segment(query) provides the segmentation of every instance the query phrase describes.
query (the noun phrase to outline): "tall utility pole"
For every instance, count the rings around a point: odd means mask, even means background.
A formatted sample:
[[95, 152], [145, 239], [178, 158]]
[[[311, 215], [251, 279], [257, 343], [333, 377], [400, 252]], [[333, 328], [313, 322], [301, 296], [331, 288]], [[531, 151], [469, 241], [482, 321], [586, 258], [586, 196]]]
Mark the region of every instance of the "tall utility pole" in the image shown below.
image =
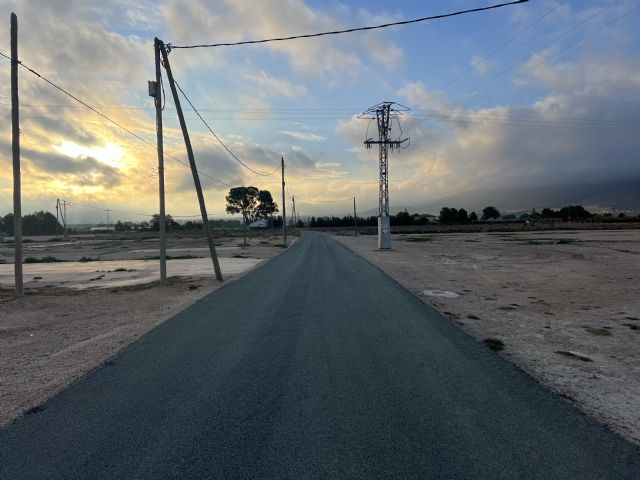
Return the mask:
[[[370, 108], [359, 117], [362, 118], [376, 119], [378, 130], [378, 141], [368, 138], [364, 141], [365, 146], [369, 149], [374, 145], [379, 145], [379, 204], [378, 227], [378, 249], [391, 249], [391, 238], [389, 212], [388, 167], [388, 151], [398, 148], [405, 148], [404, 143], [408, 141], [408, 138], [401, 139], [402, 133], [398, 118], [404, 111], [409, 111], [408, 107], [405, 107], [394, 102], [384, 102]], [[399, 137], [391, 140], [389, 136], [392, 129], [392, 122], [394, 119], [398, 121]]]
[[189, 136], [171, 69], [164, 43], [159, 40], [159, 45], [162, 56], [163, 64], [167, 73], [169, 85], [170, 85], [182, 132], [195, 186], [200, 208], [203, 225], [207, 234], [208, 244], [213, 264], [216, 277], [219, 282], [223, 280], [215, 248], [213, 236], [209, 223], [204, 198], [192, 148]]
[[68, 234], [67, 213], [67, 201], [63, 200], [62, 204], [62, 208], [63, 228], [63, 234], [64, 238], [67, 238]]
[[285, 177], [284, 172], [285, 170], [284, 159], [285, 158], [281, 157], [282, 184], [282, 206], [283, 218], [282, 216], [283, 224], [283, 242], [286, 246], [287, 244], [286, 218], [286, 210], [285, 187]]
[[297, 227], [296, 215], [295, 202], [295, 196], [292, 196], [292, 227], [295, 228]]
[[22, 249], [22, 227], [21, 204], [21, 183], [20, 160], [19, 102], [18, 89], [18, 28], [17, 17], [15, 13], [11, 13], [10, 22], [11, 64], [11, 93], [12, 115], [12, 147], [13, 169], [13, 188], [14, 238], [14, 264], [15, 286], [15, 296], [19, 297], [23, 296], [23, 275], [22, 262], [23, 258]]
[[356, 199], [357, 198], [353, 197], [353, 201], [354, 217], [354, 237], [358, 236], [357, 235], [357, 223], [356, 204]]
[[56, 236], [59, 235], [59, 224], [60, 206], [60, 201], [61, 200], [57, 199], [56, 204]]
[[156, 37], [154, 40], [155, 70], [156, 78], [155, 82], [149, 82], [149, 95], [154, 97], [156, 113], [157, 144], [158, 158], [158, 177], [159, 199], [159, 230], [160, 252], [160, 284], [167, 285], [166, 255], [166, 225], [165, 202], [164, 170], [163, 149], [163, 137], [162, 100], [161, 83], [160, 40]]
[[246, 210], [247, 206], [246, 193], [246, 189], [244, 185], [242, 186], [243, 196], [242, 202], [243, 208], [242, 207], [243, 223], [243, 244], [246, 248], [247, 244], [247, 217]]

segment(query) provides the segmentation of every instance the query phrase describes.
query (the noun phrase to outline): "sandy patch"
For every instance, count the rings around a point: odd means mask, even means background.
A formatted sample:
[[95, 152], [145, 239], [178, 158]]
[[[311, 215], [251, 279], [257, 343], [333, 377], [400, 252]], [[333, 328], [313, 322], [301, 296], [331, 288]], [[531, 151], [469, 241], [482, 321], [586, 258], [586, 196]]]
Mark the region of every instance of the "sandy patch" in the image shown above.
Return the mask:
[[393, 251], [376, 251], [376, 236], [336, 237], [341, 241], [451, 319], [480, 341], [501, 350], [501, 354], [592, 416], [630, 440], [640, 443], [640, 230], [608, 231], [540, 232], [492, 234], [485, 233], [410, 235], [393, 235]]

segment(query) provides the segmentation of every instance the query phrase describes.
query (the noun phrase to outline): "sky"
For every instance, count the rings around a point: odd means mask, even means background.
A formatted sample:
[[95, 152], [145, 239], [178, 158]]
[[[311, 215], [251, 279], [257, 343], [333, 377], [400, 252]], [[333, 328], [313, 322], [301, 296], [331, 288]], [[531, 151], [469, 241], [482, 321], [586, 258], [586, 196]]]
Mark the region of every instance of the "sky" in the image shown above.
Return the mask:
[[[390, 204], [418, 206], [460, 192], [518, 186], [563, 184], [640, 177], [640, 48], [638, 0], [532, 0], [526, 3], [469, 15], [378, 30], [255, 45], [172, 50], [168, 57], [177, 82], [216, 134], [241, 161], [264, 175], [256, 175], [232, 159], [181, 97], [198, 168], [208, 176], [201, 178], [208, 210], [212, 217], [225, 218], [225, 198], [230, 186], [252, 185], [269, 190], [281, 205], [280, 157], [286, 159], [287, 211], [294, 195], [298, 215], [350, 214], [355, 196], [359, 212], [376, 209], [378, 193], [378, 152], [364, 148], [365, 137], [376, 137], [375, 124], [357, 115], [384, 100], [410, 107], [393, 127], [392, 134], [410, 138], [409, 148], [389, 154]], [[0, 25], [0, 52], [9, 55], [9, 11], [18, 14], [20, 60], [153, 145], [156, 140], [154, 103], [148, 95], [147, 81], [155, 79], [153, 37], [175, 46], [251, 40], [365, 26], [429, 16], [498, 3], [491, 0], [412, 1], [226, 0], [83, 1], [61, 0], [0, 0], [0, 10], [7, 15]], [[76, 102], [22, 68], [19, 77], [23, 214], [42, 209], [55, 212], [56, 198], [69, 202], [69, 224], [106, 222], [106, 209], [112, 210], [110, 220], [142, 221], [158, 211], [157, 151]], [[10, 61], [0, 59], [0, 216], [12, 211]], [[200, 214], [190, 169], [167, 155], [165, 159], [166, 212], [183, 219]], [[184, 162], [188, 161], [167, 79], [163, 70], [166, 93], [164, 119], [165, 152]]]

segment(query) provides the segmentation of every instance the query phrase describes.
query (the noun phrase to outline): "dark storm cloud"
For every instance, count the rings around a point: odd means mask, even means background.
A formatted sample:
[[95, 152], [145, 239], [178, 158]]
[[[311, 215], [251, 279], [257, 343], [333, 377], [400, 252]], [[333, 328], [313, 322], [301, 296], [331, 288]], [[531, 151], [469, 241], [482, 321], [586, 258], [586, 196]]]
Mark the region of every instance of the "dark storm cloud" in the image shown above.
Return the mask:
[[42, 152], [23, 148], [21, 151], [22, 158], [38, 168], [38, 170], [51, 174], [59, 174], [64, 175], [68, 182], [77, 185], [100, 185], [108, 187], [113, 187], [119, 185], [122, 179], [121, 174], [117, 168], [110, 166], [99, 161], [94, 158], [85, 156], [74, 158], [55, 153]]

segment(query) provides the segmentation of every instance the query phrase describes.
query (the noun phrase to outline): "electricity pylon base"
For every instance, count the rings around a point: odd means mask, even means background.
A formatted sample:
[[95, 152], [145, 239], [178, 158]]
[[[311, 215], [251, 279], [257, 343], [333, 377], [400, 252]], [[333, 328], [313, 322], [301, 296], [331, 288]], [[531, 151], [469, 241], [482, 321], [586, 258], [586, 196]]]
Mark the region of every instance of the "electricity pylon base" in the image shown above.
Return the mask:
[[378, 216], [378, 249], [391, 249], [391, 241], [390, 220], [390, 216]]

